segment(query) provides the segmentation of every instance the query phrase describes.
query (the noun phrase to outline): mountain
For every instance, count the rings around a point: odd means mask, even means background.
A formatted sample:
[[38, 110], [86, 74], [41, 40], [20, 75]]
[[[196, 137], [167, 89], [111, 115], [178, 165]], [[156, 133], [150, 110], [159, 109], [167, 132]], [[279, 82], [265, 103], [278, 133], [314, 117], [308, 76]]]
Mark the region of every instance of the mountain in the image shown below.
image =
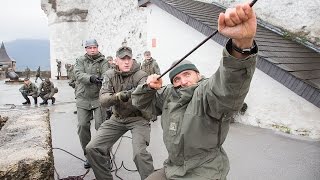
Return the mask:
[[12, 41], [8, 42], [4, 42], [5, 47], [9, 56], [16, 61], [17, 72], [18, 71], [23, 71], [27, 66], [32, 70], [36, 70], [38, 66], [40, 66], [42, 71], [43, 70], [50, 70], [50, 47], [49, 40], [41, 39], [19, 39]]

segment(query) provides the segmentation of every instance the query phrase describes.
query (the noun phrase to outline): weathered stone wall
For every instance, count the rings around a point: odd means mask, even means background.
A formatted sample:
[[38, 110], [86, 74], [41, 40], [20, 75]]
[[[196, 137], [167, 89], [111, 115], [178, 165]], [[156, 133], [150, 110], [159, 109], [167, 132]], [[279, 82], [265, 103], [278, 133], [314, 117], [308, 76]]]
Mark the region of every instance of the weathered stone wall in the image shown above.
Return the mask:
[[[302, 42], [307, 44], [309, 43], [305, 41], [309, 41], [317, 47], [320, 51], [320, 11], [318, 10], [320, 6], [320, 0], [281, 0], [283, 1], [275, 0], [260, 0], [253, 6], [257, 14], [258, 18], [280, 29], [284, 32], [286, 36], [293, 37], [299, 37]], [[215, 2], [222, 5], [226, 7], [234, 6], [240, 2], [248, 2], [248, 0], [197, 0], [209, 3]]]
[[100, 51], [107, 56], [110, 55], [115, 57], [116, 53], [116, 50], [120, 47], [122, 42], [126, 39], [127, 45], [133, 49], [133, 53], [134, 57], [139, 56], [146, 50], [147, 22], [147, 18], [146, 11], [142, 8], [138, 7], [138, 0], [124, 0], [120, 1], [116, 0], [96, 0], [90, 3], [88, 17], [87, 16], [88, 24], [88, 36], [91, 38], [96, 38], [100, 46]]
[[49, 180], [54, 178], [54, 166], [52, 148], [51, 132], [49, 118], [49, 110], [31, 109], [24, 109], [22, 110], [10, 109], [0, 110], [0, 115], [9, 117], [7, 121], [2, 128], [0, 132], [0, 179], [47, 179]]
[[47, 14], [48, 20], [50, 40], [50, 55], [51, 73], [51, 77], [57, 76], [57, 66], [56, 59], [62, 61], [61, 72], [64, 77], [66, 75], [65, 64], [74, 64], [77, 58], [82, 54], [84, 54], [83, 40], [87, 38], [87, 22], [86, 18], [88, 13], [88, 9], [89, 3], [85, 0], [41, 0], [41, 7], [46, 14]]

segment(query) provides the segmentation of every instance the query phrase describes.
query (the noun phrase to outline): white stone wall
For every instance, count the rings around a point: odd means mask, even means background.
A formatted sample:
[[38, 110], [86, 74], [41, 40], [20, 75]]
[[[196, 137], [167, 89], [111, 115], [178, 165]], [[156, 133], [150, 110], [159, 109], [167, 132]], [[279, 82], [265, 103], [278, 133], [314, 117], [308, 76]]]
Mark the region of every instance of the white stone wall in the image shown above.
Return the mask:
[[44, 11], [48, 17], [49, 34], [50, 42], [50, 55], [51, 73], [51, 77], [54, 78], [57, 76], [57, 67], [56, 58], [62, 62], [61, 72], [64, 77], [66, 74], [65, 64], [70, 63], [72, 64], [75, 63], [76, 58], [85, 53], [84, 47], [82, 46], [83, 40], [87, 39], [87, 25], [86, 20], [81, 20], [80, 16], [75, 14], [71, 14], [68, 16], [57, 16], [58, 13], [66, 13], [71, 11], [75, 9], [87, 10], [88, 5], [87, 0], [56, 0], [56, 9], [52, 9], [52, 4], [48, 3], [49, 0], [41, 0], [41, 6]]
[[101, 0], [96, 0], [90, 3], [89, 7], [89, 11], [87, 19], [88, 21], [88, 37], [92, 38], [96, 38], [100, 46], [99, 50], [106, 56], [112, 55], [114, 58], [116, 54], [116, 50], [120, 47], [122, 42], [126, 39], [127, 45], [133, 49], [133, 53], [134, 57], [135, 57], [144, 52], [146, 48], [146, 20], [147, 22], [146, 13], [144, 8], [139, 8], [136, 0], [107, 0], [109, 1]]
[[[264, 21], [269, 23], [272, 25], [282, 29], [285, 31], [293, 33], [305, 37], [314, 44], [317, 44], [318, 48], [320, 48], [320, 13], [319, 9], [320, 5], [320, 0], [281, 0], [283, 1], [275, 0], [258, 0], [254, 7], [258, 17]], [[198, 0], [209, 3], [214, 2], [224, 5], [226, 7], [234, 6], [236, 4], [240, 2], [248, 2], [248, 0]]]

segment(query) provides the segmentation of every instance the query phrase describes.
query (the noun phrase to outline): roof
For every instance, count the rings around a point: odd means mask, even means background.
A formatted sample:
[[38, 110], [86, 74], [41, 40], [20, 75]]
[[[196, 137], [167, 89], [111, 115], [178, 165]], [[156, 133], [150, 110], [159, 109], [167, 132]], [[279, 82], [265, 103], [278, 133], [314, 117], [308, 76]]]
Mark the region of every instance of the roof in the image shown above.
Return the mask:
[[[294, 41], [288, 39], [270, 30], [263, 26], [258, 22], [257, 34], [255, 39], [259, 47], [259, 54], [257, 62], [257, 68], [261, 70], [291, 90], [304, 98], [318, 107], [320, 107], [320, 53], [306, 47]], [[215, 4], [211, 4], [192, 0], [151, 0], [149, 1], [187, 24], [205, 35], [209, 36], [211, 34], [217, 29], [217, 19], [220, 12], [224, 12], [225, 9]], [[225, 45], [227, 38], [217, 33], [212, 39], [221, 45]], [[146, 1], [139, 1], [139, 5], [146, 5]]]
[[12, 62], [11, 58], [9, 57], [7, 53], [3, 42], [2, 43], [0, 49], [0, 62]]

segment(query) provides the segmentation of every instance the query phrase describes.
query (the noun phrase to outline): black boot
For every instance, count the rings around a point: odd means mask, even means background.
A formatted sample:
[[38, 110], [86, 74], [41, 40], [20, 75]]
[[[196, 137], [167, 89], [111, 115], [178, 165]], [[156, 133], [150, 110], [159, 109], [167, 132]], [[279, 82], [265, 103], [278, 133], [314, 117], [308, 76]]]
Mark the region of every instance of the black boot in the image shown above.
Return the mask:
[[56, 103], [55, 102], [55, 98], [53, 97], [50, 99], [52, 100], [52, 104]]
[[91, 166], [88, 161], [87, 159], [84, 163], [84, 168], [87, 169], [91, 168]]
[[24, 105], [31, 104], [30, 100], [28, 99], [27, 98], [26, 102], [21, 103]]
[[35, 97], [34, 100], [34, 104], [37, 105], [37, 97]]
[[39, 104], [41, 105], [47, 105], [48, 104], [47, 100], [45, 100], [41, 103]]

